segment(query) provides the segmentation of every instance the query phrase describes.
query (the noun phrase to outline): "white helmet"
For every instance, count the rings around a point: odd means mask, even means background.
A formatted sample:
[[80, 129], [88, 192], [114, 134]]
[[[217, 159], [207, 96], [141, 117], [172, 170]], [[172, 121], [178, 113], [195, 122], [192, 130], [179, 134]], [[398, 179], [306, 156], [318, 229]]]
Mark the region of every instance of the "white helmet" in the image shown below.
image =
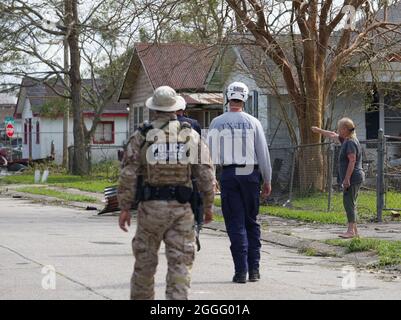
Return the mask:
[[232, 82], [227, 88], [226, 92], [227, 100], [237, 99], [246, 102], [248, 98], [249, 93], [249, 89], [248, 88], [244, 83], [240, 82]]

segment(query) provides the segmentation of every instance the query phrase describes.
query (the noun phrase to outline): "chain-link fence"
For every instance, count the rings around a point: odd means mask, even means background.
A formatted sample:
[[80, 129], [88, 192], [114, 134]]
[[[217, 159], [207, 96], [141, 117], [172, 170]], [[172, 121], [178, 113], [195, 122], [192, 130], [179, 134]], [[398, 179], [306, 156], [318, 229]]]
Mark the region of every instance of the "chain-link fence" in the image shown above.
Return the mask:
[[382, 130], [379, 131], [378, 150], [377, 186], [377, 208], [378, 220], [382, 222], [383, 211], [401, 211], [401, 137], [393, 137], [384, 135]]
[[[51, 131], [47, 132], [41, 131], [39, 134], [34, 131], [32, 132], [15, 132], [13, 138], [4, 137], [0, 137], [0, 151], [5, 154], [8, 162], [14, 162], [19, 160], [34, 161], [38, 161], [49, 160], [53, 161], [57, 164], [63, 164], [63, 131]], [[92, 164], [109, 161], [120, 160], [124, 144], [128, 141], [127, 131], [115, 132], [105, 132], [97, 132], [91, 140], [88, 149], [88, 158]], [[69, 160], [72, 160], [74, 149], [72, 145], [73, 138], [73, 134], [71, 131], [68, 136], [69, 146]]]
[[[324, 144], [305, 145], [289, 147], [271, 147], [270, 152], [273, 170], [272, 183], [273, 192], [270, 200], [275, 204], [305, 210], [332, 211], [342, 211], [341, 188], [341, 183], [338, 176], [338, 163], [341, 146], [333, 143], [322, 143]], [[401, 140], [395, 140], [388, 137], [383, 137], [383, 141], [379, 140], [360, 141], [362, 153], [362, 164], [366, 179], [361, 192], [362, 196], [359, 202], [359, 207], [371, 218], [381, 222], [382, 218], [381, 211], [386, 210], [401, 211]]]
[[332, 177], [328, 172], [334, 170], [333, 165], [331, 145], [327, 143], [323, 144], [316, 144], [285, 147], [271, 147], [270, 152], [272, 167], [272, 201], [276, 204], [290, 205], [294, 198], [307, 197], [314, 195], [320, 190], [324, 190], [328, 192], [333, 184]]

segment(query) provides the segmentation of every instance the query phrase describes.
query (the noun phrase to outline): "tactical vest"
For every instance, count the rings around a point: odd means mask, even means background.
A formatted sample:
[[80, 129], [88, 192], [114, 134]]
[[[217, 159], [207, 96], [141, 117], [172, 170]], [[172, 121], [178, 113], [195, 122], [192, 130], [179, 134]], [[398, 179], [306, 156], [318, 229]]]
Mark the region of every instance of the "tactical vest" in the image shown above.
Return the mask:
[[189, 163], [180, 163], [180, 159], [186, 156], [185, 144], [188, 142], [184, 137], [180, 137], [179, 133], [184, 129], [188, 129], [188, 125], [184, 123], [182, 124], [176, 120], [172, 120], [167, 123], [165, 123], [157, 128], [154, 121], [146, 130], [146, 134], [142, 133], [145, 139], [144, 143], [141, 149], [141, 162], [140, 173], [143, 177], [144, 185], [148, 185], [153, 187], [172, 186], [184, 186], [192, 188], [191, 173], [191, 167]]

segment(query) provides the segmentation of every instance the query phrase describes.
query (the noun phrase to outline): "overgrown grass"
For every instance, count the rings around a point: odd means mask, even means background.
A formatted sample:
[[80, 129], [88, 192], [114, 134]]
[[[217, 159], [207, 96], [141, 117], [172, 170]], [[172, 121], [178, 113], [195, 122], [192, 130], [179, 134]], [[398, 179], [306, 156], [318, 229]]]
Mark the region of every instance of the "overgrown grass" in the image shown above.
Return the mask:
[[376, 252], [379, 257], [379, 265], [381, 266], [396, 265], [401, 264], [401, 241], [392, 241], [376, 239], [366, 238], [354, 238], [350, 240], [329, 240], [325, 241], [327, 244], [345, 247], [348, 253], [356, 252], [371, 251]]
[[92, 192], [97, 193], [103, 193], [105, 188], [116, 184], [105, 180], [95, 180], [93, 181], [85, 181], [66, 183], [54, 184], [57, 186], [64, 188], [72, 188], [84, 191]]
[[[313, 223], [336, 224], [346, 224], [346, 216], [344, 211], [341, 193], [334, 193], [332, 199], [332, 208], [330, 212], [327, 212], [327, 194], [321, 193], [323, 194], [315, 194], [307, 197], [297, 198], [292, 201], [292, 208], [272, 205], [260, 207], [260, 213], [289, 219], [293, 219]], [[375, 192], [368, 191], [364, 191], [359, 194], [357, 209], [358, 209], [358, 220], [361, 222], [369, 221], [376, 216], [376, 196]], [[387, 200], [387, 206], [400, 207], [401, 203], [401, 193], [392, 192], [388, 194]], [[216, 197], [214, 203], [217, 206], [221, 206], [221, 201], [220, 197]], [[384, 219], [392, 214], [388, 211], [384, 211], [383, 215]]]
[[[100, 191], [101, 186], [97, 183], [102, 180], [107, 186], [116, 184], [120, 171], [120, 163], [117, 161], [105, 161], [92, 165], [92, 170], [90, 175], [86, 176], [81, 176], [69, 175], [63, 167], [50, 163], [39, 163], [29, 168], [22, 173], [3, 177], [0, 178], [0, 184], [34, 184], [34, 172], [38, 169], [43, 173], [44, 170], [48, 169], [50, 173], [47, 184], [68, 184], [72, 183], [73, 185], [82, 187], [82, 190], [93, 190]], [[95, 181], [94, 185], [90, 184]], [[82, 185], [78, 184], [82, 182]]]
[[92, 165], [91, 176], [103, 179], [105, 179], [113, 181], [117, 181], [120, 173], [120, 162], [115, 160], [111, 160], [113, 161], [103, 161], [96, 164]]
[[222, 215], [214, 214], [213, 216], [213, 220], [217, 222], [224, 222], [224, 217]]
[[328, 212], [321, 212], [305, 210], [298, 210], [286, 208], [278, 206], [260, 206], [260, 213], [283, 218], [288, 219], [293, 219], [312, 223], [335, 224], [346, 224], [346, 218], [344, 214]]
[[86, 202], [93, 203], [97, 201], [97, 199], [93, 197], [82, 195], [69, 194], [69, 193], [48, 189], [44, 187], [25, 187], [21, 188], [18, 188], [17, 191], [27, 193], [38, 195], [42, 195], [52, 197], [54, 197], [62, 200], [78, 202]]
[[310, 247], [306, 248], [302, 248], [298, 249], [298, 252], [301, 254], [308, 256], [317, 256], [320, 254], [313, 248], [309, 248]]
[[[111, 181], [105, 178], [97, 177], [85, 177], [69, 175], [52, 175], [50, 174], [46, 185], [52, 185], [64, 188], [72, 188], [90, 192], [102, 193], [104, 190], [104, 188], [116, 184], [116, 181]], [[28, 184], [26, 185], [34, 184], [34, 178], [33, 174], [25, 174], [21, 175], [6, 176], [0, 179], [0, 184]]]
[[[5, 184], [34, 184], [34, 175], [32, 174], [23, 174], [21, 175], [15, 175], [3, 177], [0, 181], [1, 182]], [[81, 181], [86, 178], [84, 178], [80, 176], [64, 175], [54, 175], [50, 174], [48, 179], [47, 184], [66, 183], [77, 182]]]
[[[346, 216], [342, 213], [333, 213], [321, 212], [310, 210], [301, 210], [291, 209], [279, 206], [260, 206], [260, 214], [267, 214], [273, 216], [282, 217], [282, 218], [299, 220], [307, 222], [315, 223], [336, 224], [342, 224], [346, 223]], [[221, 205], [221, 201], [220, 197], [216, 197], [214, 201], [214, 205], [220, 207]]]
[[[328, 193], [317, 193], [319, 194], [314, 194], [307, 197], [301, 197], [295, 198], [292, 202], [293, 207], [297, 209], [319, 211], [323, 212], [327, 211], [328, 207]], [[363, 215], [372, 213], [376, 212], [376, 193], [372, 191], [360, 191], [358, 198], [358, 209], [359, 213]], [[331, 206], [331, 212], [336, 213], [340, 213], [344, 212], [343, 205], [343, 200], [342, 193], [337, 192], [332, 195]], [[392, 192], [388, 192], [387, 197], [387, 206], [395, 208], [401, 206], [401, 193]]]

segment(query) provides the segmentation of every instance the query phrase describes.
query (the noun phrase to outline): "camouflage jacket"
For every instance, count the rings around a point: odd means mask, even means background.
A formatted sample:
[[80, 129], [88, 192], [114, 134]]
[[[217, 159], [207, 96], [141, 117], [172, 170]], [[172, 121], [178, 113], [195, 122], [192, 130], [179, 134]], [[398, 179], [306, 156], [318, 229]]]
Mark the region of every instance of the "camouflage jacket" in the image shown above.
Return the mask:
[[[123, 163], [123, 167], [119, 179], [117, 196], [121, 210], [129, 210], [135, 198], [138, 178], [141, 173], [141, 168], [143, 164], [141, 158], [141, 149], [146, 139], [138, 129], [129, 140], [124, 156]], [[198, 162], [190, 164], [193, 177], [197, 179], [198, 189], [203, 195], [203, 202], [204, 210], [209, 210], [213, 207], [215, 184], [215, 179], [214, 170], [208, 147], [200, 137], [196, 131], [190, 129], [193, 136], [194, 140], [198, 141]], [[152, 123], [156, 129], [158, 124], [175, 119], [171, 114], [162, 115], [161, 114]]]

